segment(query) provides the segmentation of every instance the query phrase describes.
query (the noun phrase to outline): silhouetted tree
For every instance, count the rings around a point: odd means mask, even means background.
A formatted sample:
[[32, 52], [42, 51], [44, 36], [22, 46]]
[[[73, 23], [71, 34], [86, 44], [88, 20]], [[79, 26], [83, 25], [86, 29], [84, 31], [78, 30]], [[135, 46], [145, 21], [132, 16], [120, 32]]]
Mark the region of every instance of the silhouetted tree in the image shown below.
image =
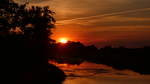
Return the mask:
[[[42, 7], [34, 6], [27, 8], [27, 4], [19, 5], [16, 3], [12, 1], [6, 0], [1, 0], [0, 3], [0, 51], [2, 56], [0, 57], [4, 60], [2, 62], [4, 66], [3, 68], [4, 74], [6, 78], [11, 79], [9, 78], [10, 76], [12, 80], [13, 79], [12, 83], [19, 84], [45, 84], [49, 83], [56, 84], [60, 84], [65, 78], [65, 76], [63, 72], [56, 67], [52, 65], [48, 65], [48, 50], [50, 45], [50, 41], [52, 41], [49, 37], [51, 34], [51, 28], [54, 28], [55, 19], [53, 17], [54, 12], [53, 12], [47, 7]], [[57, 74], [58, 71], [61, 74]], [[57, 77], [58, 75], [58, 79], [56, 79], [56, 75]], [[9, 71], [9, 67], [10, 69], [12, 71]], [[48, 72], [48, 68], [50, 68], [49, 70]], [[54, 73], [52, 72], [56, 72], [56, 74]], [[60, 76], [61, 78], [60, 80], [59, 78]], [[53, 80], [50, 79], [53, 78]]]
[[0, 5], [0, 9], [1, 8], [7, 7], [7, 6], [9, 2], [9, 0], [1, 0], [0, 3], [1, 1]]

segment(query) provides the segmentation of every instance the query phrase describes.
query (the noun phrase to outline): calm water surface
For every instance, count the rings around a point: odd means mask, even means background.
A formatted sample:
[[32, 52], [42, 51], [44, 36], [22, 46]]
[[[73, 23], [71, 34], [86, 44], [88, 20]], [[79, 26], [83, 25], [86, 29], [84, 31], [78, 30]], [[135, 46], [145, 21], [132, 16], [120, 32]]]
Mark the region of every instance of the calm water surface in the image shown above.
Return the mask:
[[66, 73], [68, 77], [67, 78], [64, 82], [63, 84], [150, 84], [150, 75], [142, 75], [138, 73], [134, 72], [130, 70], [121, 70], [123, 71], [112, 69], [114, 68], [104, 65], [100, 64], [96, 64], [87, 62], [85, 62], [79, 65], [75, 65], [61, 64], [55, 63], [55, 65], [62, 69]]

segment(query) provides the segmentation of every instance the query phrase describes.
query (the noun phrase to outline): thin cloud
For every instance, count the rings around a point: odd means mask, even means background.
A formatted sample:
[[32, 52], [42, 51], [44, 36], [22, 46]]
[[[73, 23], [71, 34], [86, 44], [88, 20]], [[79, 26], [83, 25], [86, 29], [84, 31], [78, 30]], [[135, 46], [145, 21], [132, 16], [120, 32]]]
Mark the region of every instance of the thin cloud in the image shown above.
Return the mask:
[[79, 20], [87, 20], [95, 18], [102, 18], [106, 17], [115, 16], [122, 15], [130, 13], [140, 12], [149, 11], [150, 9], [150, 8], [142, 8], [144, 9], [139, 9], [131, 10], [123, 11], [111, 13], [109, 13], [98, 15], [91, 16], [85, 17], [76, 18], [72, 19], [64, 20], [57, 21], [57, 23], [59, 23], [64, 24], [62, 23], [67, 22]]

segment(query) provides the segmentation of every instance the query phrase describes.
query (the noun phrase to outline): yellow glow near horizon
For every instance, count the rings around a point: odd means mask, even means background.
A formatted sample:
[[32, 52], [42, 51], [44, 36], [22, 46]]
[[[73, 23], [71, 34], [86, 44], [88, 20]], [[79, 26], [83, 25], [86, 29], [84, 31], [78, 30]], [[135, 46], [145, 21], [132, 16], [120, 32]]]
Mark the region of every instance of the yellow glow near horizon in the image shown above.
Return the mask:
[[67, 43], [68, 42], [68, 38], [60, 38], [59, 41], [61, 43]]

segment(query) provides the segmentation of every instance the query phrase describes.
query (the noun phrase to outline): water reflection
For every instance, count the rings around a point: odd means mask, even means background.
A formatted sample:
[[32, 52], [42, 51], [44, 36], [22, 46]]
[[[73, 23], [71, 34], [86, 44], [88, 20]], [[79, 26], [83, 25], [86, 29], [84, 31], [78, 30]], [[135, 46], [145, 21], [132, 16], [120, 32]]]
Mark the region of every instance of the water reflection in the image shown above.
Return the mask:
[[51, 63], [55, 64], [58, 67], [62, 69], [66, 73], [68, 77], [67, 78], [64, 82], [64, 84], [149, 84], [150, 82], [150, 75], [141, 75], [138, 73], [134, 72], [130, 70], [116, 70], [111, 67], [104, 65], [100, 64], [96, 64], [87, 62], [85, 62], [79, 65], [60, 64], [51, 61]]

